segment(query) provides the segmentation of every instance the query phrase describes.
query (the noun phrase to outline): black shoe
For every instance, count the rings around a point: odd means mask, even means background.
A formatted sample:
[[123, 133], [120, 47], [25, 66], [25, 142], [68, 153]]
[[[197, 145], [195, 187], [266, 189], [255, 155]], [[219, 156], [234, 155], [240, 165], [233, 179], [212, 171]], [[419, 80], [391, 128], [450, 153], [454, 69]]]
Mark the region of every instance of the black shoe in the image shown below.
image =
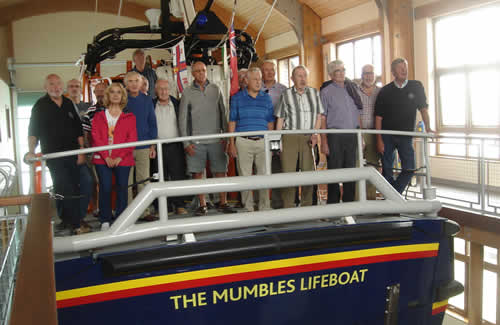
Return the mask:
[[235, 210], [226, 203], [227, 204], [219, 205], [217, 209], [217, 210], [225, 214], [237, 213], [237, 211]]
[[208, 210], [207, 206], [202, 206], [198, 207], [195, 211], [195, 216], [204, 216], [208, 215]]
[[56, 232], [60, 232], [66, 230], [71, 229], [71, 228], [70, 224], [63, 221], [62, 220], [59, 224], [55, 225], [54, 230]]
[[217, 208], [218, 207], [218, 203], [215, 204], [215, 205], [210, 202], [207, 202], [206, 205], [207, 209], [208, 209], [212, 210]]

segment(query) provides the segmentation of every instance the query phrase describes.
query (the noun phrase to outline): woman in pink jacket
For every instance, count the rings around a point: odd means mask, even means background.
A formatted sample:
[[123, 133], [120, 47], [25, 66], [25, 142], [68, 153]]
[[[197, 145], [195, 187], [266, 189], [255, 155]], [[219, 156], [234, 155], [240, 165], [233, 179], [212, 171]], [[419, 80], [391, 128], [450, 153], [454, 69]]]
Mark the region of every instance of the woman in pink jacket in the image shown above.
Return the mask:
[[[115, 216], [118, 217], [127, 206], [127, 188], [130, 169], [135, 164], [133, 156], [134, 147], [100, 151], [94, 153], [93, 160], [99, 180], [99, 218], [101, 222], [101, 230], [107, 230], [113, 219], [111, 205], [112, 175], [114, 172], [116, 181], [116, 207]], [[117, 83], [113, 83], [105, 90], [104, 101], [104, 105], [106, 109], [97, 113], [92, 120], [92, 140], [93, 146], [101, 146], [131, 142], [137, 141], [136, 120], [134, 115], [123, 111], [127, 104], [127, 95], [126, 91], [122, 85]]]

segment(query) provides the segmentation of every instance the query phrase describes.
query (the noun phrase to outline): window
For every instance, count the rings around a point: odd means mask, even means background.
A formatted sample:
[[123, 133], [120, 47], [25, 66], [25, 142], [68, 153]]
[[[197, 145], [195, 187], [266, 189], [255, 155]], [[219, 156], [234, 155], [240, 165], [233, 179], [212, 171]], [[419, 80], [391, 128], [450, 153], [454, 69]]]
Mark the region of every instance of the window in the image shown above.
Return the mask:
[[435, 77], [437, 108], [437, 127], [439, 132], [458, 132], [467, 134], [488, 133], [497, 133], [500, 126], [500, 66], [500, 42], [496, 41], [490, 31], [500, 30], [500, 4], [490, 6], [436, 19], [434, 23], [435, 61]]
[[299, 65], [299, 56], [292, 56], [294, 57], [290, 57], [278, 60], [278, 82], [288, 87], [292, 86], [293, 82], [291, 80], [291, 75], [294, 68]]
[[367, 64], [373, 64], [374, 66], [377, 83], [381, 81], [382, 67], [381, 40], [380, 34], [370, 36], [347, 42], [337, 44], [337, 58], [343, 62], [346, 70], [346, 77], [352, 80], [360, 80], [361, 78], [362, 67]]

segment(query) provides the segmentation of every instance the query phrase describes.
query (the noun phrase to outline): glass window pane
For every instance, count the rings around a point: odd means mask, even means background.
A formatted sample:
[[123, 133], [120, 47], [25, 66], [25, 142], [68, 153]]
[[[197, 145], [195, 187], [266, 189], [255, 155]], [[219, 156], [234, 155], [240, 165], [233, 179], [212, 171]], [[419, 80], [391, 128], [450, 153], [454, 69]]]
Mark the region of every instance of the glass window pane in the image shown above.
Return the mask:
[[483, 270], [483, 304], [482, 315], [484, 319], [496, 325], [496, 305], [497, 297], [496, 293], [497, 289], [497, 274], [487, 270]]
[[291, 85], [289, 85], [289, 81], [288, 74], [289, 76], [288, 69], [288, 59], [283, 59], [285, 60], [279, 60], [278, 65], [279, 72], [278, 81], [284, 85], [288, 87]]
[[497, 264], [497, 249], [492, 247], [484, 246], [484, 261], [495, 265]]
[[455, 237], [454, 240], [454, 250], [455, 252], [460, 254], [465, 255], [465, 243], [466, 243], [464, 239], [459, 238]]
[[465, 139], [445, 139], [445, 143], [439, 145], [439, 154], [445, 155], [458, 156], [465, 156], [466, 154], [466, 150]]
[[356, 41], [354, 48], [355, 59], [354, 70], [355, 68], [354, 75], [355, 79], [361, 79], [361, 71], [363, 66], [367, 64], [373, 64], [373, 59], [372, 42], [371, 38], [367, 38]]
[[464, 74], [447, 74], [439, 77], [439, 88], [442, 123], [446, 126], [465, 126], [466, 107], [465, 90], [465, 78]]
[[500, 43], [492, 41], [491, 34], [486, 31], [500, 30], [500, 21], [498, 18], [500, 15], [500, 6], [491, 6], [489, 7], [471, 11], [462, 18], [467, 22], [463, 24], [468, 27], [463, 30], [467, 33], [461, 37], [467, 40], [468, 45], [463, 47], [463, 48], [468, 54], [464, 63], [473, 64], [485, 64], [497, 62], [500, 58]]
[[382, 55], [381, 38], [378, 34], [377, 36], [373, 37], [373, 63], [375, 68], [375, 72], [376, 76], [381, 76], [382, 74]]
[[466, 46], [464, 46], [464, 38], [465, 30], [472, 25], [464, 23], [463, 15], [458, 15], [438, 20], [435, 25], [435, 40], [436, 64], [438, 68], [443, 68], [463, 65], [467, 56], [466, 50]]
[[354, 78], [354, 47], [352, 42], [351, 42], [340, 45], [338, 48], [338, 59], [344, 62], [344, 64], [346, 71], [346, 77], [352, 79]]
[[[465, 285], [465, 263], [461, 261], [457, 260], [454, 261], [455, 280]], [[464, 310], [465, 303], [464, 296], [464, 292], [459, 295], [449, 299], [449, 304], [450, 304], [460, 309]]]
[[470, 86], [471, 104], [472, 122], [473, 126], [496, 126], [500, 125], [500, 104], [498, 91], [500, 88], [500, 73], [496, 70], [484, 70], [470, 73]]

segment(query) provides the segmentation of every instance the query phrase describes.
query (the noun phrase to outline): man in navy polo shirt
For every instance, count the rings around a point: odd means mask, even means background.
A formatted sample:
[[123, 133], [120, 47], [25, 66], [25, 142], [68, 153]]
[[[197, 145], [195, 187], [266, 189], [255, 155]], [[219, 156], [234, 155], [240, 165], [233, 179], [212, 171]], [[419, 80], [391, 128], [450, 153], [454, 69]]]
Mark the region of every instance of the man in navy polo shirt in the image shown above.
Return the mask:
[[[415, 131], [416, 113], [419, 109], [426, 128], [426, 132], [433, 132], [430, 127], [427, 101], [424, 88], [420, 81], [407, 79], [408, 75], [408, 64], [406, 60], [402, 58], [396, 58], [391, 65], [391, 70], [394, 77], [394, 81], [383, 87], [378, 94], [375, 104], [375, 128], [378, 130]], [[382, 154], [383, 175], [390, 184], [400, 193], [404, 191], [413, 176], [415, 167], [415, 161], [412, 136], [377, 134], [377, 152]], [[395, 180], [393, 176], [393, 165], [395, 157], [395, 150], [397, 150], [401, 161], [402, 171]]]
[[[231, 132], [243, 132], [272, 130], [274, 125], [273, 106], [271, 98], [268, 94], [261, 90], [262, 84], [262, 77], [260, 69], [256, 68], [250, 68], [247, 73], [247, 88], [242, 90], [233, 96], [231, 100], [231, 104], [228, 131]], [[265, 145], [263, 136], [250, 136], [244, 137], [231, 138], [229, 142], [228, 152], [233, 157], [238, 157], [237, 164], [239, 175], [244, 176], [248, 176], [252, 175], [253, 165], [255, 162], [257, 175], [265, 175]], [[269, 194], [268, 190], [259, 190], [259, 210], [270, 210], [270, 205]], [[244, 207], [249, 211], [254, 211], [254, 205], [253, 198], [250, 191], [245, 191], [241, 194]]]

